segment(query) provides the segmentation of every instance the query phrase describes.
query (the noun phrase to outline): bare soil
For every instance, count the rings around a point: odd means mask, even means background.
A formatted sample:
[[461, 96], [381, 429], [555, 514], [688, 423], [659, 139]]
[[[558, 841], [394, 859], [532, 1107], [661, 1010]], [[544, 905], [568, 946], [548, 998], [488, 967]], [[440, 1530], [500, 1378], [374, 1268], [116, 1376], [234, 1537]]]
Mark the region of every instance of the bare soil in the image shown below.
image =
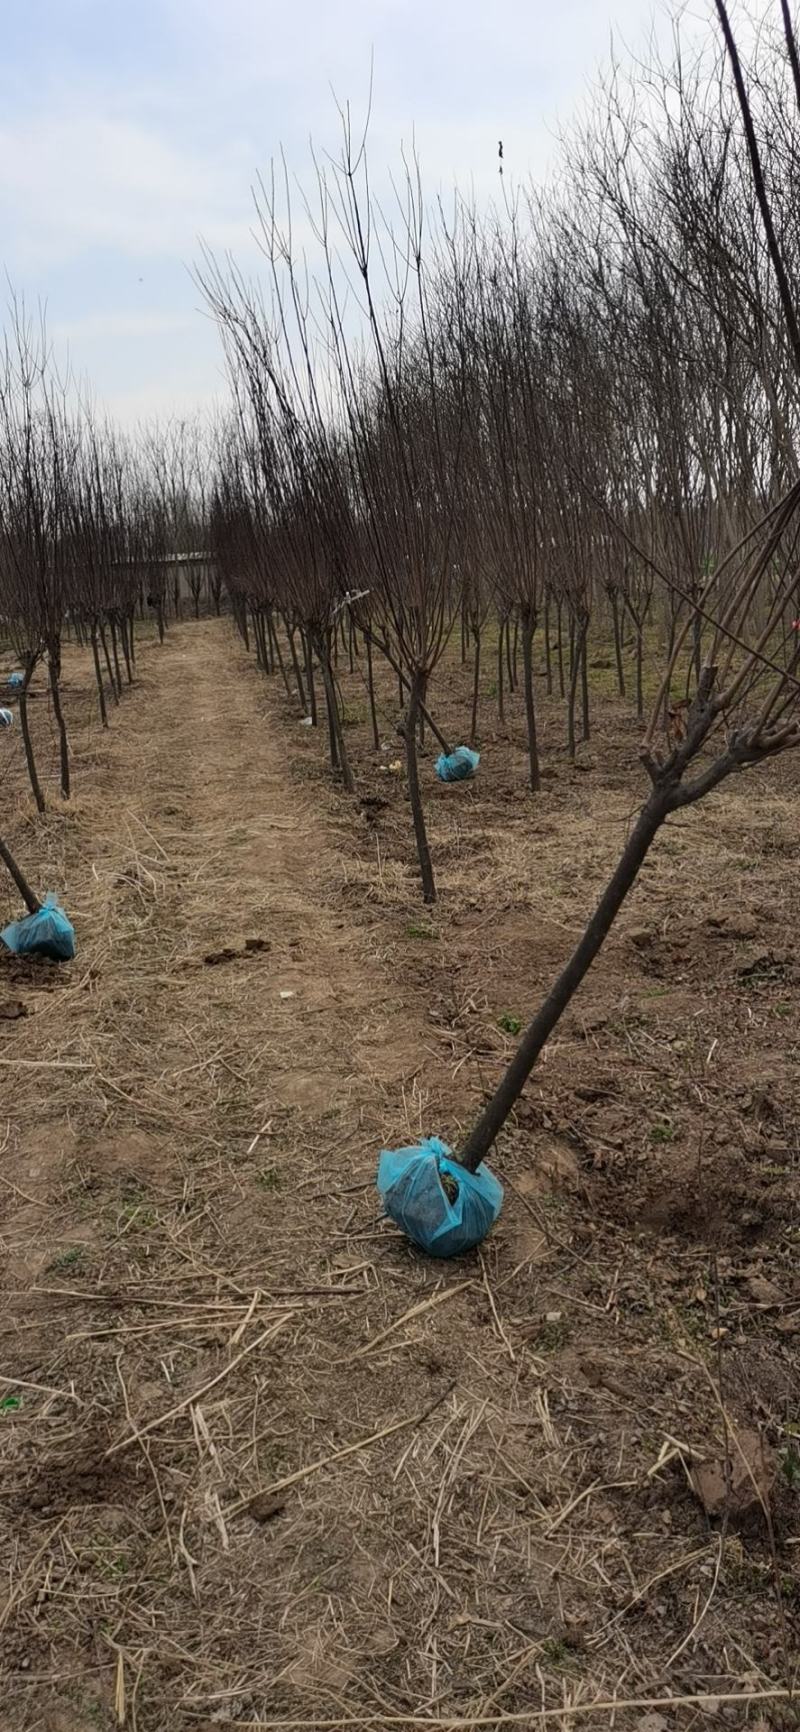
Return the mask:
[[[24, 789], [18, 735], [0, 740], [3, 827], [37, 885], [61, 890], [79, 938], [73, 965], [22, 964], [0, 950], [0, 1512], [3, 1528], [0, 1642], [2, 1732], [174, 1731], [219, 1727], [612, 1726], [648, 1732], [711, 1726], [790, 1727], [800, 1619], [800, 1271], [798, 1267], [798, 764], [740, 780], [663, 832], [632, 901], [538, 1069], [492, 1161], [508, 1188], [499, 1225], [477, 1254], [445, 1265], [423, 1258], [382, 1218], [373, 1183], [378, 1152], [434, 1132], [455, 1145], [514, 1047], [514, 1033], [568, 952], [610, 868], [641, 789], [635, 719], [595, 675], [594, 737], [568, 765], [561, 706], [542, 700], [544, 789], [527, 794], [519, 696], [500, 730], [485, 672], [480, 773], [471, 785], [438, 785], [428, 742], [422, 767], [440, 902], [420, 904], [390, 678], [381, 681], [382, 752], [370, 751], [362, 667], [340, 670], [359, 799], [347, 801], [278, 679], [260, 675], [225, 619], [172, 627], [166, 643], [140, 642], [135, 685], [101, 731], [84, 655], [65, 656], [76, 798], [38, 818]], [[471, 673], [453, 652], [430, 695], [433, 712], [461, 744]], [[30, 707], [50, 789], [55, 735], [44, 694]], [[7, 886], [0, 913], [19, 911]]]

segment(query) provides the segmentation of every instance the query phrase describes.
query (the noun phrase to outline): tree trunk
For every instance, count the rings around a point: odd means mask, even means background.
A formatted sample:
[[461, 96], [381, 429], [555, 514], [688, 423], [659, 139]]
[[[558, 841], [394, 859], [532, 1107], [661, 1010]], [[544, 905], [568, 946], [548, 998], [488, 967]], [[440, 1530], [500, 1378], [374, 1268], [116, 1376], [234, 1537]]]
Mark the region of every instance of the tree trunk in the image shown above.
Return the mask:
[[637, 624], [636, 639], [636, 684], [637, 716], [641, 721], [644, 717], [643, 670], [643, 631], [641, 626]]
[[119, 704], [120, 695], [117, 689], [110, 657], [104, 623], [101, 620], [99, 630], [108, 674], [109, 682], [114, 700], [116, 706]]
[[[450, 754], [450, 747], [446, 739], [433, 719], [429, 711], [420, 699], [419, 706], [420, 712], [446, 756]], [[399, 665], [392, 656], [385, 644], [379, 642], [377, 646], [379, 648], [398, 678], [400, 689], [400, 702], [402, 707], [406, 688], [406, 683]]]
[[436, 899], [436, 891], [419, 781], [416, 741], [416, 726], [419, 707], [424, 697], [424, 678], [417, 670], [412, 677], [406, 714], [401, 730], [404, 736], [409, 794], [424, 902], [431, 905]]
[[560, 599], [557, 604], [557, 653], [559, 676], [559, 695], [563, 701], [565, 694], [565, 676], [563, 646], [563, 624], [562, 603]]
[[266, 661], [262, 633], [262, 624], [259, 612], [254, 609], [252, 615], [253, 632], [255, 641], [257, 666], [260, 671], [266, 672]]
[[368, 692], [374, 751], [378, 752], [380, 748], [380, 740], [376, 708], [372, 646], [371, 638], [368, 632], [364, 634], [366, 648]]
[[669, 612], [669, 624], [666, 657], [667, 665], [671, 661], [674, 648], [677, 626], [677, 618], [673, 607], [671, 604]]
[[526, 611], [521, 618], [522, 634], [524, 693], [526, 718], [529, 764], [529, 779], [532, 792], [537, 793], [540, 788], [540, 778], [533, 681], [533, 639], [535, 628], [535, 617]]
[[498, 714], [501, 725], [505, 726], [504, 668], [504, 638], [507, 627], [507, 621], [505, 617], [501, 617], [498, 641], [497, 676], [497, 686]]
[[624, 698], [626, 694], [623, 660], [618, 596], [616, 590], [612, 588], [611, 595], [611, 603], [618, 690], [620, 697]]
[[289, 628], [287, 623], [287, 634], [300, 705], [305, 716], [306, 712], [306, 698], [302, 675], [295, 645], [294, 628]]
[[270, 609], [268, 616], [268, 625], [272, 646], [273, 665], [277, 662], [283, 681], [289, 701], [293, 702], [293, 695], [279, 641], [276, 623]]
[[552, 660], [552, 649], [550, 635], [550, 596], [546, 591], [544, 603], [544, 628], [546, 675], [546, 688], [548, 695], [552, 695], [553, 689]]
[[112, 615], [109, 621], [111, 641], [115, 674], [115, 684], [118, 697], [121, 697], [122, 685], [120, 664], [119, 661], [116, 625]]
[[574, 761], [576, 749], [576, 740], [575, 717], [578, 681], [580, 672], [580, 653], [576, 653], [574, 620], [570, 620], [570, 677], [568, 701], [568, 752], [570, 759]]
[[582, 739], [585, 743], [590, 737], [590, 714], [588, 672], [588, 625], [583, 628], [580, 654], [581, 672], [582, 720]]
[[133, 681], [132, 667], [128, 644], [127, 629], [127, 622], [124, 616], [120, 616], [119, 625], [119, 632], [126, 669], [126, 676], [128, 685], [132, 687]]
[[61, 703], [60, 682], [60, 648], [57, 643], [48, 653], [48, 665], [50, 688], [53, 708], [59, 735], [60, 761], [60, 777], [62, 797], [66, 800], [71, 796], [68, 736]]
[[[336, 698], [334, 689], [332, 698], [325, 672], [325, 665], [322, 661], [323, 682], [326, 700], [326, 711], [328, 724], [329, 752], [332, 770], [336, 771], [339, 767], [339, 730], [340, 726]], [[330, 686], [334, 687], [332, 678]]]
[[301, 630], [301, 634], [304, 648], [309, 705], [309, 711], [312, 721], [312, 725], [316, 728], [318, 724], [318, 717], [313, 664], [313, 650], [310, 637], [310, 633], [306, 630]]
[[108, 719], [104, 688], [99, 656], [96, 624], [91, 627], [91, 641], [98, 695], [101, 723], [104, 729], [108, 727]]
[[518, 645], [519, 619], [515, 617], [514, 627], [512, 661], [512, 689], [516, 690], [518, 683]]
[[477, 735], [479, 696], [479, 686], [481, 659], [481, 630], [477, 626], [474, 630], [474, 661], [472, 707], [470, 734], [470, 744], [474, 747]]
[[159, 642], [163, 645], [165, 637], [165, 627], [163, 601], [160, 597], [157, 606], [157, 622], [159, 637]]
[[327, 647], [323, 644], [318, 646], [318, 653], [325, 689], [328, 711], [332, 762], [335, 750], [345, 790], [349, 794], [355, 794], [355, 785], [347, 751], [344, 735], [339, 718], [338, 703], [332, 667]]
[[45, 800], [40, 783], [30, 731], [27, 697], [28, 688], [34, 671], [35, 662], [29, 662], [26, 667], [25, 678], [20, 691], [19, 706], [20, 722], [28, 774], [37, 809], [41, 815], [46, 810]]
[[267, 675], [272, 672], [266, 622], [263, 612], [259, 609], [256, 620], [256, 634], [258, 646], [259, 662], [262, 671]]
[[[509, 693], [513, 695], [515, 688], [514, 669], [512, 663], [511, 625], [509, 617], [506, 622], [506, 663], [508, 679], [508, 687]], [[516, 630], [516, 620], [515, 622], [515, 632]]]
[[598, 953], [637, 876], [654, 838], [669, 810], [668, 796], [660, 789], [653, 789], [629, 837], [616, 868], [572, 955], [522, 1036], [516, 1052], [497, 1088], [458, 1154], [458, 1160], [473, 1173], [487, 1154], [517, 1101], [542, 1050]]
[[42, 904], [33, 892], [14, 858], [2, 838], [0, 838], [0, 859], [8, 870], [30, 914], [36, 914], [41, 910]]

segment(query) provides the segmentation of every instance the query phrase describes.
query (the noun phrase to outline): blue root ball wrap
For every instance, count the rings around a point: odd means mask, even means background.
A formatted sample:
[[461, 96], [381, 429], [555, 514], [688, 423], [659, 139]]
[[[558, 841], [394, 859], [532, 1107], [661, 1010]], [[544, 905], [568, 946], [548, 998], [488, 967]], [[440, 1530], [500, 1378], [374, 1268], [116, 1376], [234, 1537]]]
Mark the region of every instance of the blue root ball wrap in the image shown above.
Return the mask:
[[452, 782], [473, 778], [480, 761], [480, 754], [467, 746], [460, 746], [450, 754], [441, 754], [435, 764], [436, 775], [442, 782]]
[[71, 960], [75, 954], [75, 936], [73, 926], [53, 895], [48, 895], [42, 908], [36, 913], [12, 923], [0, 932], [0, 939], [12, 953], [19, 955], [42, 956], [55, 961]]
[[[382, 1152], [379, 1160], [377, 1186], [387, 1213], [415, 1244], [432, 1256], [448, 1258], [469, 1250], [482, 1241], [498, 1217], [503, 1203], [503, 1187], [483, 1162], [473, 1174], [450, 1158], [450, 1148], [434, 1136], [417, 1146]], [[441, 1182], [441, 1174], [448, 1174], [458, 1186], [456, 1199], [451, 1202]]]

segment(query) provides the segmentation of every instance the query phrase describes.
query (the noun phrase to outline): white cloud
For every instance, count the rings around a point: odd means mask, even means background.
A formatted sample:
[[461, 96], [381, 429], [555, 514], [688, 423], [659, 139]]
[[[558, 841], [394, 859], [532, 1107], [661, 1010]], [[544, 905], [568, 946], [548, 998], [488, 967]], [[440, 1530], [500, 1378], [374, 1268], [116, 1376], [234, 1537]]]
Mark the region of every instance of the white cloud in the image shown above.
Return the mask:
[[158, 311], [142, 312], [124, 311], [92, 313], [70, 320], [50, 321], [49, 328], [51, 338], [57, 343], [72, 343], [76, 341], [94, 340], [110, 337], [116, 339], [146, 339], [191, 330], [196, 322], [190, 313], [172, 314]]
[[[290, 170], [308, 189], [314, 184], [307, 139], [336, 153], [341, 135], [332, 96], [352, 101], [355, 128], [363, 118], [373, 49], [376, 85], [369, 144], [372, 185], [389, 204], [389, 170], [402, 174], [400, 146], [415, 137], [427, 195], [448, 194], [455, 180], [482, 200], [500, 195], [496, 141], [504, 138], [505, 185], [541, 175], [553, 153], [554, 122], [568, 120], [610, 43], [610, 27], [640, 47], [652, 16], [653, 0], [514, 0], [487, 6], [484, 0], [263, 0], [159, 0], [147, 73], [126, 70], [136, 57], [131, 11], [111, 6], [90, 60], [76, 60], [64, 0], [52, 0], [51, 74], [41, 81], [35, 74], [36, 34], [31, 32], [29, 77], [19, 76], [0, 113], [0, 264], [29, 296], [47, 299], [53, 336], [70, 348], [74, 367], [89, 372], [100, 398], [127, 421], [220, 395], [221, 347], [188, 271], [198, 261], [200, 236], [217, 256], [229, 250], [246, 273], [258, 268], [250, 187], [285, 143]], [[294, 200], [294, 244], [313, 264], [318, 252], [298, 199]]]
[[44, 265], [76, 256], [88, 248], [106, 248], [140, 258], [157, 254], [192, 258], [201, 229], [216, 248], [249, 247], [248, 177], [246, 164], [224, 145], [212, 155], [191, 153], [150, 127], [91, 111], [79, 99], [69, 112], [58, 115], [32, 114], [16, 126], [0, 126], [0, 199], [6, 236], [10, 229], [15, 252], [28, 264]]
[[115, 391], [105, 394], [103, 406], [116, 424], [130, 430], [155, 419], [165, 421], [173, 417], [188, 417], [200, 412], [212, 412], [216, 405], [221, 409], [227, 406], [227, 399], [219, 383], [216, 392], [212, 387], [212, 379], [192, 383], [192, 378], [173, 375], [167, 379], [153, 378], [129, 390]]

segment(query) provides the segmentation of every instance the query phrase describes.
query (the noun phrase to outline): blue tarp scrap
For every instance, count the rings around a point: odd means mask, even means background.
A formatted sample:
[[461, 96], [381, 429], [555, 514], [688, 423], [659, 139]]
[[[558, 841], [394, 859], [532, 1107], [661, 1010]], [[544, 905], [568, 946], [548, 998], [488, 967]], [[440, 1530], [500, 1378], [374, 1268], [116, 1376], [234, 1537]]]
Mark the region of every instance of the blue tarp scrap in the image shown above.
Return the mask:
[[435, 768], [437, 777], [444, 782], [452, 782], [473, 778], [480, 762], [480, 754], [467, 746], [459, 746], [450, 754], [441, 754], [436, 761]]
[[75, 936], [73, 926], [52, 894], [47, 896], [41, 909], [35, 914], [30, 915], [10, 924], [0, 932], [0, 939], [12, 953], [17, 955], [40, 956], [56, 961], [71, 960], [75, 954]]
[[[382, 1152], [379, 1159], [377, 1186], [387, 1213], [415, 1244], [433, 1256], [447, 1258], [467, 1251], [482, 1241], [498, 1217], [503, 1203], [503, 1186], [483, 1162], [473, 1174], [451, 1158], [451, 1150], [438, 1138], [430, 1137], [417, 1146]], [[456, 1188], [456, 1194], [449, 1197], [442, 1178], [450, 1179]]]
[[25, 677], [24, 673], [19, 671], [13, 671], [7, 677], [5, 682], [7, 686], [13, 689], [17, 689], [23, 686]]
[[14, 721], [14, 716], [12, 711], [6, 708], [0, 707], [0, 727], [7, 728], [12, 726]]

